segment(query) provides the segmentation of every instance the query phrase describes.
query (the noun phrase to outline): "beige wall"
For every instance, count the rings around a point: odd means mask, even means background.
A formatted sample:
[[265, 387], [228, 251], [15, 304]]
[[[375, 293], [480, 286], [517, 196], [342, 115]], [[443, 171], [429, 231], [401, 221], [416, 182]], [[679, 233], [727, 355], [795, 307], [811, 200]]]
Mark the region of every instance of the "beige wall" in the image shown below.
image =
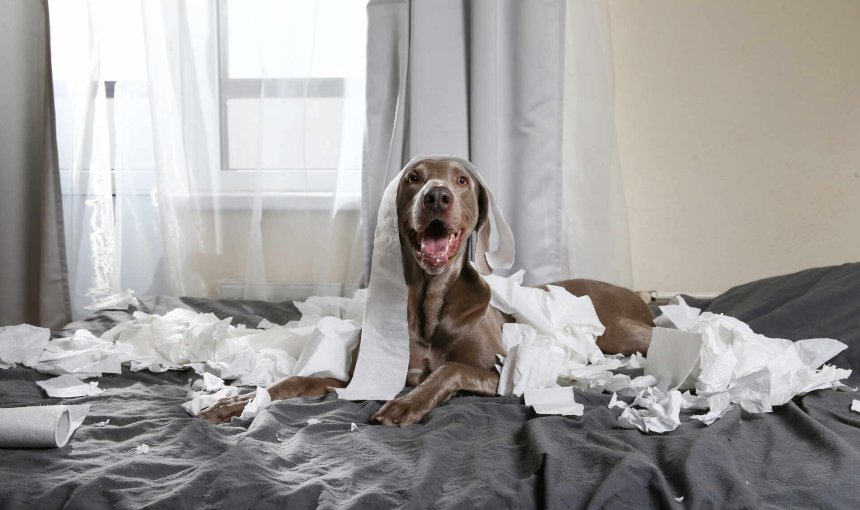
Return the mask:
[[610, 0], [615, 69], [617, 128], [629, 210], [635, 288], [668, 291], [718, 292], [742, 282], [810, 267], [860, 260], [860, 0], [801, 1], [757, 0], [708, 1], [670, 0], [647, 1]]

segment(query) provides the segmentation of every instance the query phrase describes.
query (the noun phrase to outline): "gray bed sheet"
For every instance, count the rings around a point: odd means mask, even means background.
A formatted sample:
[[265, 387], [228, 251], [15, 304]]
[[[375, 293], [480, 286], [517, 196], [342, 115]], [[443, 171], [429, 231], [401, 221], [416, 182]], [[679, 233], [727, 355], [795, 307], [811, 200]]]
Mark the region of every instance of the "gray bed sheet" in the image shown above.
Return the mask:
[[[576, 394], [586, 407], [583, 417], [538, 416], [518, 398], [458, 396], [434, 410], [420, 425], [392, 429], [367, 422], [382, 402], [345, 402], [332, 396], [278, 401], [256, 419], [218, 426], [188, 416], [180, 406], [196, 376], [191, 371], [123, 373], [101, 377], [99, 396], [62, 400], [45, 398], [34, 382], [48, 377], [26, 368], [0, 370], [0, 407], [62, 403], [91, 405], [90, 414], [65, 447], [57, 449], [0, 449], [0, 507], [5, 508], [453, 508], [789, 508], [860, 508], [860, 415], [849, 410], [855, 392], [819, 391], [797, 398], [769, 414], [753, 415], [736, 408], [709, 427], [686, 421], [675, 431], [661, 435], [617, 428], [619, 409], [607, 409], [608, 395]], [[704, 309], [734, 314], [762, 333], [789, 338], [832, 336], [852, 345], [837, 363], [857, 370], [860, 327], [860, 263], [782, 276], [733, 289], [711, 302], [698, 302]], [[212, 312], [253, 327], [263, 317], [279, 323], [298, 316], [292, 304], [160, 298], [143, 300], [143, 309], [161, 313], [177, 306]], [[119, 310], [101, 312], [56, 334], [64, 335], [81, 326], [99, 333], [130, 314]], [[140, 444], [150, 445], [149, 453], [137, 453]], [[322, 421], [309, 426], [310, 417]]]

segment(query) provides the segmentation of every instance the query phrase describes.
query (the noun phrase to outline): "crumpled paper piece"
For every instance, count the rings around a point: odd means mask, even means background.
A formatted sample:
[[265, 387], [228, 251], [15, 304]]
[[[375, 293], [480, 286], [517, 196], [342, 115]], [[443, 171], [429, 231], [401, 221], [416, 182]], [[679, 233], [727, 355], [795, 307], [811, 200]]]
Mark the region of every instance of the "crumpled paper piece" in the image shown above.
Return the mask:
[[71, 337], [54, 339], [50, 341], [40, 355], [38, 361], [28, 365], [40, 372], [55, 375], [73, 374], [83, 378], [96, 377], [106, 373], [121, 373], [121, 364], [131, 358], [128, 346], [116, 345], [112, 342], [95, 337], [89, 330], [78, 329]]
[[104, 297], [83, 308], [86, 311], [91, 312], [108, 309], [120, 309], [124, 310], [131, 306], [138, 308], [140, 307], [140, 303], [133, 290], [127, 289], [118, 293]]
[[224, 380], [219, 377], [207, 372], [203, 374], [203, 386], [205, 390], [209, 392], [221, 390], [224, 386]]
[[202, 392], [197, 392], [191, 395], [191, 399], [181, 405], [191, 416], [198, 416], [202, 410], [207, 408], [223, 398], [233, 397], [239, 395], [239, 387], [233, 386], [225, 386], [210, 394]]
[[255, 397], [249, 402], [245, 406], [240, 416], [241, 419], [254, 419], [258, 414], [271, 405], [272, 401], [269, 393], [267, 389], [259, 386], [257, 386], [255, 393]]
[[[239, 395], [239, 388], [235, 386], [225, 386], [223, 380], [209, 373], [204, 373], [202, 382], [205, 390], [198, 392], [192, 392], [190, 400], [181, 405], [191, 416], [198, 416], [201, 411], [223, 398], [233, 397]], [[272, 401], [268, 389], [257, 385], [252, 401], [247, 403], [240, 416], [243, 419], [253, 419], [263, 410], [271, 405]], [[218, 390], [213, 393], [205, 393], [214, 390]]]
[[629, 406], [619, 404], [620, 401], [610, 402], [610, 407], [619, 406], [624, 409], [618, 419], [618, 424], [625, 428], [637, 428], [644, 432], [664, 433], [676, 429], [680, 423], [681, 394], [677, 389], [665, 392], [656, 387], [649, 387], [640, 393]]
[[[607, 359], [596, 345], [596, 338], [605, 331], [597, 316], [590, 298], [574, 296], [562, 287], [548, 285], [547, 290], [522, 286], [524, 271], [520, 271], [507, 278], [494, 275], [483, 276], [491, 291], [491, 305], [516, 318], [517, 322], [503, 325], [502, 339], [508, 354], [505, 359], [500, 359], [500, 382], [497, 391], [499, 395], [522, 395], [526, 389], [555, 386], [557, 378], [569, 367], [581, 367], [587, 364], [604, 363]], [[612, 359], [608, 363], [620, 366], [618, 359]]]
[[535, 331], [528, 336], [549, 338], [554, 343], [566, 349], [567, 359], [577, 363], [596, 363], [604, 360], [604, 356], [596, 344], [596, 337], [601, 336], [606, 329], [599, 320], [591, 300], [588, 296], [579, 297], [575, 296], [562, 287], [549, 285], [546, 290], [521, 285], [525, 271], [521, 270], [509, 277], [487, 275], [483, 277], [491, 289], [491, 305], [516, 318], [518, 327], [522, 329], [527, 326]]
[[0, 327], [0, 369], [13, 368], [19, 363], [29, 367], [36, 363], [40, 355], [49, 342], [51, 334], [49, 329], [34, 326], [27, 324]]
[[49, 397], [71, 398], [76, 397], [97, 395], [105, 391], [97, 387], [99, 383], [95, 381], [85, 382], [73, 375], [68, 374], [43, 381], [37, 381], [36, 384], [44, 389]]

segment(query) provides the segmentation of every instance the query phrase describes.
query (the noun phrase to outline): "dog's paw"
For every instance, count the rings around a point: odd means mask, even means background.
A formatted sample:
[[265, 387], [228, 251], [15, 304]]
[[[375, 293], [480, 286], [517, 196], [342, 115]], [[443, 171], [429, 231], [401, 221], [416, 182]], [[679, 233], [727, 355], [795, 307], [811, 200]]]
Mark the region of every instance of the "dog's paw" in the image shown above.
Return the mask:
[[430, 410], [426, 406], [407, 395], [398, 399], [391, 400], [382, 406], [382, 408], [371, 417], [371, 421], [385, 425], [402, 427], [420, 422]]
[[198, 417], [216, 424], [228, 422], [232, 417], [240, 415], [245, 407], [254, 397], [256, 393], [252, 392], [237, 396], [224, 398], [216, 402], [199, 413]]

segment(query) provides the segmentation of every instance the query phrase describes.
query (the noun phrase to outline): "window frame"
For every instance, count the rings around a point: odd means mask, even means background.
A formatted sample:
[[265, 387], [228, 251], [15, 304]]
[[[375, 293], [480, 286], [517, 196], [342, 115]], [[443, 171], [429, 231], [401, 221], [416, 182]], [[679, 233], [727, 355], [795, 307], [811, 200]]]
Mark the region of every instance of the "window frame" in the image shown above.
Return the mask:
[[[229, 208], [231, 203], [238, 209], [244, 198], [253, 198], [254, 190], [248, 187], [256, 178], [264, 191], [264, 209], [323, 209], [333, 207], [337, 189], [318, 190], [312, 189], [297, 190], [295, 185], [290, 183], [300, 179], [307, 180], [312, 172], [317, 173], [311, 179], [319, 179], [321, 172], [338, 173], [340, 168], [266, 168], [257, 173], [257, 168], [240, 168], [230, 167], [230, 153], [228, 101], [233, 99], [328, 98], [345, 98], [346, 77], [266, 78], [230, 78], [228, 14], [228, 0], [218, 0], [216, 14], [217, 33], [218, 77], [220, 168], [221, 191], [227, 199], [223, 204]], [[354, 210], [360, 209], [361, 189], [356, 193], [348, 193], [339, 208]], [[262, 97], [263, 86], [275, 92]], [[354, 171], [361, 172], [360, 166]]]

